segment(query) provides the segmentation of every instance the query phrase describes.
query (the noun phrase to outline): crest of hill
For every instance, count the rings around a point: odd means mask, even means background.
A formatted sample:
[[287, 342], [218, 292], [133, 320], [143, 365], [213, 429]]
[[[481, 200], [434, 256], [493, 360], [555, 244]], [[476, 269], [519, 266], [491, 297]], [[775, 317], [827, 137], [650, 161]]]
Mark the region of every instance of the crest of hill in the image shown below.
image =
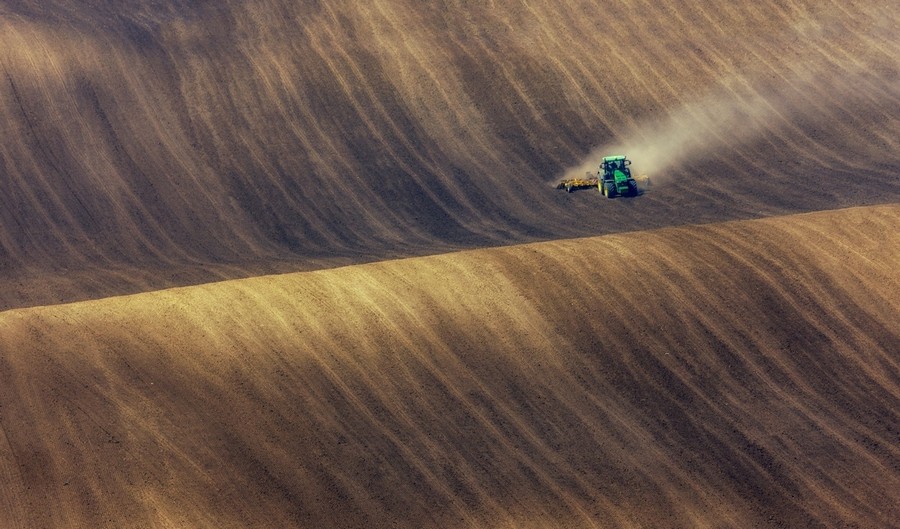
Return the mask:
[[[662, 2], [623, 1], [603, 8], [588, 2], [444, 2], [426, 5], [413, 0], [304, 2], [261, 0], [112, 2], [14, 0], [0, 5], [0, 175], [0, 308], [40, 305], [282, 271], [316, 268], [477, 247], [896, 201], [898, 197], [898, 75], [897, 10], [877, 0], [858, 1], [849, 12], [843, 2]], [[608, 148], [622, 147], [663, 183], [637, 203], [622, 201], [599, 206], [593, 197], [552, 192], [551, 181]]]
[[895, 441], [900, 401], [900, 207], [891, 205], [489, 249], [204, 285], [66, 305], [0, 312], [0, 525], [7, 527], [598, 527], [890, 527], [900, 516], [900, 449]]

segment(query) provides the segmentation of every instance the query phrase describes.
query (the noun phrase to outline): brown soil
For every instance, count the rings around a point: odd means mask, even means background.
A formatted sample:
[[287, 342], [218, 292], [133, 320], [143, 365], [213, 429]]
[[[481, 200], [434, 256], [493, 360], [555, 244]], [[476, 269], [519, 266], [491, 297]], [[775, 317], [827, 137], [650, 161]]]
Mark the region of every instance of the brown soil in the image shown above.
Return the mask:
[[[3, 125], [0, 172], [0, 307], [8, 308], [86, 299], [272, 272], [286, 272], [478, 247], [900, 201], [900, 158], [897, 11], [888, 1], [868, 0], [848, 9], [843, 1], [805, 2], [624, 1], [601, 9], [589, 2], [493, 2], [493, 8], [450, 2], [425, 8], [416, 0], [317, 3], [268, 0], [82, 2], [16, 0], [0, 6], [0, 121]], [[550, 188], [567, 170], [620, 147], [659, 184], [639, 201], [601, 201], [590, 192], [567, 195]]]
[[900, 401], [900, 258], [900, 206], [884, 206], [466, 252], [304, 273], [256, 278], [0, 314], [0, 411], [2, 418], [0, 524], [5, 527], [768, 527], [892, 527], [900, 517], [900, 445], [896, 442]]
[[[617, 528], [900, 528], [900, 74], [899, 10], [882, 0], [797, 2], [621, 1], [600, 9], [595, 2], [494, 2], [183, 0], [6, 0], [0, 11], [0, 527]], [[607, 200], [590, 191], [568, 194], [552, 189], [555, 180], [615, 153], [629, 154], [653, 185], [639, 198]]]

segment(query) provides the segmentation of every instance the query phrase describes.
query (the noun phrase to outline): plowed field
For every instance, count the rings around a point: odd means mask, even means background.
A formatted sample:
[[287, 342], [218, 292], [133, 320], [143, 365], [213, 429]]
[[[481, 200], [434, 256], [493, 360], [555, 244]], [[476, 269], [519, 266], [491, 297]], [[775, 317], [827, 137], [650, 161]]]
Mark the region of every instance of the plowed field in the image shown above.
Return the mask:
[[[892, 2], [664, 2], [374, 1], [3, 0], [0, 11], [0, 528], [190, 527], [407, 528], [891, 528], [900, 518], [900, 12]], [[641, 197], [607, 200], [594, 191], [567, 193], [553, 189], [559, 178], [582, 175], [608, 154], [627, 154], [652, 185]]]

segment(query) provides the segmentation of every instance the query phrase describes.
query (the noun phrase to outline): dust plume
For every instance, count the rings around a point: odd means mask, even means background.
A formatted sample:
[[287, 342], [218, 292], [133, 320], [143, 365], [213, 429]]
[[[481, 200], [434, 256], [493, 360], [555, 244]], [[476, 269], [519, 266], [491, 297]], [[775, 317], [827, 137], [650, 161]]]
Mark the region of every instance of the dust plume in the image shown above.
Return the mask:
[[648, 174], [655, 184], [669, 180], [682, 163], [691, 165], [753, 141], [773, 137], [801, 122], [825, 128], [834, 128], [848, 117], [838, 108], [882, 108], [889, 117], [900, 96], [896, 61], [890, 59], [891, 49], [851, 56], [833, 54], [823, 61], [811, 61], [800, 58], [818, 55], [843, 34], [860, 34], [862, 28], [868, 42], [894, 42], [893, 12], [875, 9], [862, 19], [861, 25], [840, 15], [811, 12], [783, 31], [795, 48], [794, 59], [770, 62], [757, 69], [749, 69], [723, 77], [705, 93], [696, 97], [682, 96], [683, 102], [629, 129], [624, 127], [625, 134], [594, 150], [583, 163], [566, 172], [566, 178], [581, 177], [586, 171], [595, 170], [602, 156], [624, 154], [634, 161], [634, 174]]
[[770, 125], [771, 121], [784, 111], [785, 104], [752, 90], [748, 89], [740, 92], [721, 90], [695, 101], [687, 103], [657, 118], [645, 121], [632, 129], [624, 138], [593, 150], [582, 163], [566, 171], [564, 178], [580, 177], [586, 172], [595, 171], [602, 157], [610, 155], [626, 155], [634, 162], [633, 173], [638, 174], [647, 174], [657, 183], [667, 180], [666, 173], [684, 163], [706, 157], [737, 142], [742, 143], [760, 135]]
[[900, 92], [899, 83], [880, 78], [859, 68], [847, 68], [839, 79], [822, 71], [806, 71], [799, 67], [786, 69], [787, 74], [771, 79], [753, 81], [740, 77], [724, 82], [705, 96], [671, 109], [664, 114], [635, 126], [624, 137], [593, 150], [583, 163], [566, 171], [565, 178], [579, 177], [596, 168], [601, 158], [608, 155], [627, 155], [634, 163], [634, 175], [647, 174], [655, 184], [667, 182], [682, 164], [694, 164], [753, 141], [773, 136], [800, 120], [809, 123], [832, 119], [828, 114], [836, 110], [823, 104], [825, 100], [860, 103], [864, 99], [884, 102], [895, 99]]
[[767, 96], [751, 88], [739, 91], [721, 91], [674, 109], [660, 119], [642, 125], [628, 137], [619, 143], [606, 148], [607, 152], [625, 153], [635, 161], [634, 170], [636, 174], [649, 174], [656, 184], [669, 179], [668, 172], [684, 164], [706, 158], [731, 146], [744, 143], [760, 136], [779, 116], [783, 116], [791, 105], [788, 99], [780, 98], [775, 94]]

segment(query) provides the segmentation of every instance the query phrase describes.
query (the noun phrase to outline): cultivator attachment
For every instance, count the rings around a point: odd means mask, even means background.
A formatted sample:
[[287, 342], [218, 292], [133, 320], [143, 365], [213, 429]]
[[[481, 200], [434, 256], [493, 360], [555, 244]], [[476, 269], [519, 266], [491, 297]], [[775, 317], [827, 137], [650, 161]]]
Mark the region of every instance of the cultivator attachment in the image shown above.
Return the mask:
[[598, 186], [599, 180], [596, 176], [592, 176], [589, 171], [583, 179], [566, 179], [561, 181], [556, 187], [558, 189], [564, 189], [568, 192], [572, 192], [574, 190]]

